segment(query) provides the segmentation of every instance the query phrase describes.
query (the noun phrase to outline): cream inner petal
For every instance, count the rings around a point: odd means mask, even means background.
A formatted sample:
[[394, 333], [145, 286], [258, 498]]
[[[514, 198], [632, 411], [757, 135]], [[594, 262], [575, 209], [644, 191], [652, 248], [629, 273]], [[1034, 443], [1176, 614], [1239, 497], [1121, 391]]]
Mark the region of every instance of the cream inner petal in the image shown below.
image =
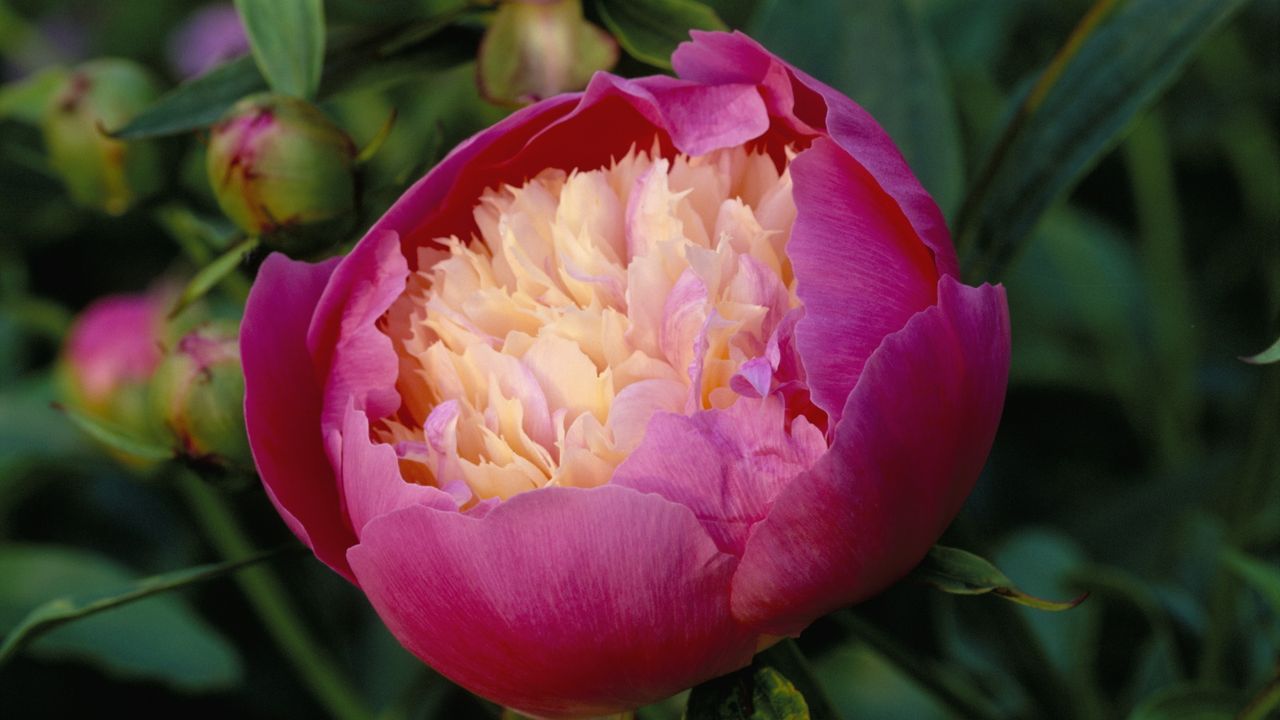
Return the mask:
[[584, 172], [547, 169], [521, 186], [487, 190], [474, 210], [479, 236], [465, 243], [456, 237], [436, 239], [436, 247], [422, 249], [404, 292], [379, 322], [399, 354], [399, 414], [374, 423], [373, 439], [396, 446], [406, 481], [442, 486], [464, 502], [509, 496], [549, 484], [589, 487], [607, 483], [616, 467], [638, 446], [653, 414], [729, 407], [744, 393], [767, 393], [796, 379], [771, 376], [779, 367], [779, 329], [798, 306], [794, 277], [785, 250], [796, 213], [790, 176], [766, 154], [735, 148], [696, 157], [663, 158], [654, 152], [634, 151], [605, 168]]

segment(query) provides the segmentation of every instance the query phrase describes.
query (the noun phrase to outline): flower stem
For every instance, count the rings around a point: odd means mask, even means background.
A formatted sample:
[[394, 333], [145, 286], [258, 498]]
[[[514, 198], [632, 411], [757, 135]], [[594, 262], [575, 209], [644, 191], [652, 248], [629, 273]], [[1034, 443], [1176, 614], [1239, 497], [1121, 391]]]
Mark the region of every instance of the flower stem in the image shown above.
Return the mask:
[[[373, 717], [354, 690], [335, 666], [328, 653], [314, 639], [300, 620], [300, 615], [285, 591], [278, 577], [268, 568], [260, 566], [243, 570], [236, 578], [243, 592], [282, 654], [292, 664], [300, 679], [336, 720], [369, 720]], [[238, 558], [252, 555], [255, 550], [224, 498], [202, 480], [191, 473], [181, 473], [178, 484], [204, 533], [219, 554], [227, 558]]]

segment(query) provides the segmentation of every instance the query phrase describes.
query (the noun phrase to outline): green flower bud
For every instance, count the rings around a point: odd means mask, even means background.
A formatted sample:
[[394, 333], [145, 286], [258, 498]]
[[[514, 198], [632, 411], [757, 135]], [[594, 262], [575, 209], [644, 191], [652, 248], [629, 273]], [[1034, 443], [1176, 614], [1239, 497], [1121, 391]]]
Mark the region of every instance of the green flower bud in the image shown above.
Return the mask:
[[619, 57], [618, 44], [608, 33], [584, 19], [581, 0], [508, 0], [500, 5], [481, 43], [478, 60], [478, 78], [483, 96], [492, 102], [508, 105], [529, 103], [564, 92], [585, 88], [595, 72], [612, 69]]
[[161, 178], [160, 160], [153, 145], [146, 142], [125, 142], [109, 137], [106, 132], [123, 126], [157, 97], [158, 91], [150, 76], [141, 66], [126, 60], [102, 59], [85, 63], [69, 72], [58, 90], [51, 95], [42, 120], [42, 130], [51, 165], [63, 181], [74, 202], [115, 215], [122, 214], [137, 200], [157, 189]]
[[354, 225], [356, 188], [354, 172], [355, 146], [351, 139], [316, 107], [304, 101], [282, 95], [260, 94], [240, 100], [212, 130], [207, 155], [207, 174], [221, 208], [244, 232], [262, 239], [265, 246], [293, 255], [304, 255], [338, 241]]
[[233, 323], [210, 323], [197, 328], [181, 338], [167, 354], [156, 371], [151, 384], [151, 404], [154, 415], [162, 420], [179, 452], [194, 461], [230, 469], [250, 469], [252, 464], [243, 415], [244, 381], [240, 358], [237, 326]]

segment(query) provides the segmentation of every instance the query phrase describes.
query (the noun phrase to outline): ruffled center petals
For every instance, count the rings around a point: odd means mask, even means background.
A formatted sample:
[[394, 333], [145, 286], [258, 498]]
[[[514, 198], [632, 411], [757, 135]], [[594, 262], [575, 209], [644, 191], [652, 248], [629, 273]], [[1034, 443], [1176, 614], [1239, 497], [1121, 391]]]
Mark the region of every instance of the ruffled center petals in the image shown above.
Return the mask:
[[[475, 205], [476, 238], [441, 237], [420, 250], [402, 293], [378, 321], [377, 329], [389, 338], [397, 356], [400, 408], [372, 422], [372, 440], [394, 446], [403, 479], [443, 490], [467, 508], [546, 486], [595, 487], [609, 482], [627, 459], [647, 446], [659, 418], [710, 414], [708, 429], [742, 416], [747, 434], [710, 438], [703, 444], [735, 466], [725, 486], [744, 485], [746, 508], [730, 509], [721, 548], [739, 547], [738, 524], [756, 519], [781, 480], [811, 465], [825, 445], [821, 432], [803, 416], [814, 416], [791, 334], [801, 311], [786, 247], [796, 215], [789, 169], [766, 154], [739, 147], [697, 156], [661, 157], [656, 147], [652, 152], [632, 151], [603, 168], [587, 171], [546, 170], [519, 186], [487, 190]], [[757, 487], [746, 480], [751, 466], [764, 467]]]

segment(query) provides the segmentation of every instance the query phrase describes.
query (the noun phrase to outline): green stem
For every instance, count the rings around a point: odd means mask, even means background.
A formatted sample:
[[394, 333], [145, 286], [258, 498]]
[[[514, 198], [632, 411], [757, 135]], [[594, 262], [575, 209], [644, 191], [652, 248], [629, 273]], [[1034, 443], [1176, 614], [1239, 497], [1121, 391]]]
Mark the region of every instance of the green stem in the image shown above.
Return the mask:
[[[242, 590], [275, 643], [309, 689], [329, 711], [336, 720], [369, 720], [373, 717], [326, 652], [308, 632], [277, 576], [265, 566], [245, 569], [236, 578]], [[239, 524], [225, 499], [198, 477], [184, 472], [179, 479], [179, 485], [198, 522], [211, 543], [222, 556], [229, 558], [246, 557], [254, 552], [253, 545]]]
[[1146, 283], [1153, 300], [1153, 338], [1157, 360], [1152, 379], [1157, 390], [1148, 393], [1157, 404], [1154, 414], [1155, 434], [1164, 468], [1171, 472], [1187, 467], [1198, 454], [1198, 438], [1195, 427], [1200, 408], [1195, 383], [1196, 356], [1195, 315], [1190, 282], [1185, 264], [1180, 213], [1173, 167], [1162, 115], [1153, 111], [1140, 120], [1121, 148], [1129, 173], [1135, 208]]
[[962, 679], [948, 672], [942, 667], [918, 656], [881, 630], [851, 612], [843, 612], [834, 616], [843, 627], [893, 665], [906, 674], [937, 699], [955, 711], [962, 717], [984, 720], [997, 720], [1002, 716], [991, 703]]
[[1265, 720], [1274, 711], [1280, 707], [1280, 666], [1278, 666], [1275, 674], [1270, 681], [1239, 714], [1237, 720]]

